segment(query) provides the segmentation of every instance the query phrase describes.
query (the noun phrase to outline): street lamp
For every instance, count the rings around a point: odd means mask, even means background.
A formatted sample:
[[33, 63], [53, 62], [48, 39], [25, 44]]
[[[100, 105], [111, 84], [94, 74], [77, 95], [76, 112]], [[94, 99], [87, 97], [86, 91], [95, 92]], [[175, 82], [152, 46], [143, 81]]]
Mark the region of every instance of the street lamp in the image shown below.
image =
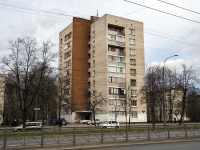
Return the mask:
[[167, 57], [164, 62], [164, 65], [162, 69], [162, 74], [163, 72], [162, 76], [163, 82], [162, 81], [163, 91], [163, 114], [164, 126], [166, 126], [166, 112], [165, 107], [166, 109], [165, 104], [165, 62], [170, 58], [178, 56], [179, 55], [172, 55], [174, 56]]

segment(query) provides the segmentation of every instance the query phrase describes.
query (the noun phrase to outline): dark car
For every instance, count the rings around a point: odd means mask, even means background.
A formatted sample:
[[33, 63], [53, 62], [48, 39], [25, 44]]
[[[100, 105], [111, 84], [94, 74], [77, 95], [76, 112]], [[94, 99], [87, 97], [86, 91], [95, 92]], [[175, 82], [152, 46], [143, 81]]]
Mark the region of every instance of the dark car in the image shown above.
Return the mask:
[[48, 125], [59, 125], [59, 121], [56, 119], [51, 119], [50, 121], [49, 119]]
[[48, 126], [49, 125], [67, 125], [67, 121], [63, 118], [62, 120], [61, 118], [59, 122], [59, 119], [53, 119], [49, 120]]

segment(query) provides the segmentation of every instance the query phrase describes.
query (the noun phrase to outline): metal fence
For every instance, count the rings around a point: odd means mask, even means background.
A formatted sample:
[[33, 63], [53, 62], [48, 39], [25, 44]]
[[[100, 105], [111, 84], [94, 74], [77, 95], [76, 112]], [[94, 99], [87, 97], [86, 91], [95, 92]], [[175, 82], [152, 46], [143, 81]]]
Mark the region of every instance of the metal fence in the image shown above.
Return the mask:
[[94, 144], [96, 143], [101, 144], [113, 142], [120, 142], [133, 141], [131, 142], [142, 140], [151, 140], [164, 139], [181, 138], [200, 137], [200, 124], [182, 124], [181, 126], [174, 124], [164, 126], [162, 125], [156, 125], [153, 128], [152, 125], [140, 125], [122, 126], [119, 128], [110, 128], [106, 129], [102, 128], [95, 128], [91, 126], [87, 127], [66, 127], [58, 128], [52, 127], [44, 128], [40, 131], [32, 131], [12, 132], [11, 128], [3, 129], [0, 130], [0, 149], [14, 148], [27, 147], [36, 147], [59, 146], [66, 146], [79, 145], [90, 144], [90, 143]]

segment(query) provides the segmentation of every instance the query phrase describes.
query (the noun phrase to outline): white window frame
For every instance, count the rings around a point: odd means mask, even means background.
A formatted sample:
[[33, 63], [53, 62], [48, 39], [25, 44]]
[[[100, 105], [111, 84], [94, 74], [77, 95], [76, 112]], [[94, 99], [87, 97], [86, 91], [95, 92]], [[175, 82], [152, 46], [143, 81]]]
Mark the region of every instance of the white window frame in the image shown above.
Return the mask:
[[134, 49], [130, 49], [130, 55], [136, 55], [136, 50]]
[[129, 44], [131, 45], [135, 45], [135, 39], [129, 39]]
[[137, 111], [131, 111], [131, 117], [134, 118], [138, 118], [138, 114]]
[[137, 96], [137, 90], [131, 90], [131, 96]]
[[130, 74], [136, 76], [136, 69], [130, 69]]
[[135, 29], [129, 29], [129, 35], [135, 35]]
[[137, 100], [131, 100], [131, 107], [137, 107]]
[[136, 59], [130, 59], [130, 64], [132, 65], [136, 65]]

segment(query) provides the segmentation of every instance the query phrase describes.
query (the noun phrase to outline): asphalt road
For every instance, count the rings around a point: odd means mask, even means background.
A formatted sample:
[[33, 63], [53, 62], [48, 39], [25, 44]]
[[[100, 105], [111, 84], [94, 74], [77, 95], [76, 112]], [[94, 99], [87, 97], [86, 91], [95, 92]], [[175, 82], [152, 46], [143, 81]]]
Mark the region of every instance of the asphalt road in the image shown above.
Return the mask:
[[123, 150], [121, 149], [126, 150], [199, 150], [200, 148], [200, 142], [198, 141], [187, 141], [183, 142], [168, 143], [156, 144], [149, 144], [139, 145], [123, 147], [104, 148], [102, 149], [105, 150]]

